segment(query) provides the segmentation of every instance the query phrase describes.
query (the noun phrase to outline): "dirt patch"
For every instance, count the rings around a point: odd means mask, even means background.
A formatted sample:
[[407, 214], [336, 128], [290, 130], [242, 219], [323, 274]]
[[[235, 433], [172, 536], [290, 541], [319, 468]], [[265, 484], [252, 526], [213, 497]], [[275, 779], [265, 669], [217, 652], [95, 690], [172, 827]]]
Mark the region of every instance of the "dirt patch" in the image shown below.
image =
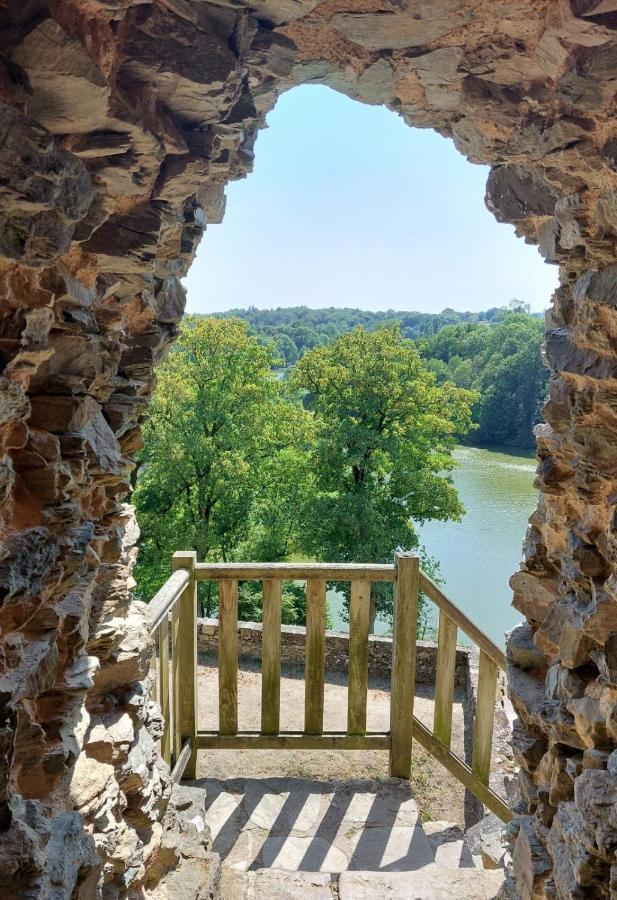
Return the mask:
[[[383, 779], [388, 777], [388, 754], [384, 751], [321, 751], [253, 750], [223, 751], [200, 751], [198, 765], [198, 778], [243, 778], [295, 777], [323, 781], [358, 779]], [[413, 747], [411, 785], [423, 819], [446, 820], [464, 826], [464, 788], [447, 771], [416, 742]], [[238, 675], [239, 729], [258, 730], [260, 726], [261, 678], [259, 663], [243, 660]], [[297, 731], [303, 729], [304, 707], [304, 672], [301, 668], [283, 667], [281, 682], [281, 730]], [[218, 672], [214, 658], [202, 657], [198, 672], [199, 730], [214, 730], [218, 724]], [[345, 673], [326, 673], [324, 730], [345, 730], [347, 722], [347, 681]], [[369, 681], [367, 723], [368, 731], [387, 731], [389, 722], [389, 680], [372, 676]], [[434, 704], [432, 685], [417, 684], [416, 689], [415, 714], [426, 726], [432, 726]], [[460, 690], [455, 695], [452, 749], [463, 758], [463, 696]]]

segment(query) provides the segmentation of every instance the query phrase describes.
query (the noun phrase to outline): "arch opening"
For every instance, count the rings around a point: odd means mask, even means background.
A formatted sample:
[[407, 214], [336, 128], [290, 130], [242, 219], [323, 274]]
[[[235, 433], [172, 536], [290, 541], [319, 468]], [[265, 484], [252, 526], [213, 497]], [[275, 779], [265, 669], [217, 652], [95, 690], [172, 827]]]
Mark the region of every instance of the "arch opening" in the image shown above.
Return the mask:
[[[512, 296], [529, 300], [539, 316], [557, 284], [557, 271], [488, 212], [483, 201], [488, 167], [470, 165], [447, 139], [429, 130], [410, 129], [399, 116], [382, 107], [369, 106], [322, 85], [297, 86], [280, 97], [255, 145], [255, 170], [249, 178], [228, 187], [224, 225], [209, 228], [186, 280], [188, 315], [237, 312], [255, 334], [273, 339], [286, 364], [280, 375], [288, 376], [303, 351], [338, 336], [345, 313], [312, 313], [302, 308], [343, 307], [377, 310], [383, 318], [362, 318], [369, 331], [388, 321], [402, 321], [404, 337], [427, 339], [444, 324], [462, 323], [456, 337], [462, 350], [463, 323], [496, 322]], [[532, 428], [538, 420], [546, 391], [541, 364], [517, 367], [508, 388], [501, 387], [490, 411], [473, 413], [480, 432], [466, 435], [471, 446], [489, 446], [488, 451], [458, 451], [463, 469], [454, 473], [467, 513], [460, 525], [429, 525], [421, 531], [445, 581], [445, 589], [475, 622], [481, 617], [491, 638], [502, 647], [505, 633], [521, 619], [512, 608], [508, 579], [519, 563], [521, 538], [536, 500], [533, 487], [534, 458], [518, 458], [516, 446], [526, 453], [534, 446]], [[492, 356], [487, 345], [480, 358], [480, 344], [488, 339], [486, 326], [478, 328], [476, 362], [446, 366], [457, 350], [428, 349], [431, 364], [435, 354], [458, 386], [486, 392], [491, 376], [480, 378], [473, 365], [483, 368]], [[508, 390], [524, 400], [519, 429], [514, 423], [498, 428], [495, 419], [515, 414], [503, 407]], [[335, 596], [331, 604], [334, 628], [348, 630], [344, 604]], [[485, 563], [486, 536], [490, 534], [497, 563], [488, 571]], [[538, 361], [541, 324], [526, 339], [536, 345]], [[506, 522], [499, 509], [508, 499], [514, 505]], [[422, 626], [425, 638], [435, 629], [434, 615]], [[385, 618], [377, 622], [378, 631], [388, 633], [392, 624]], [[522, 333], [508, 353], [522, 352]], [[483, 608], [478, 596], [493, 598], [490, 610]], [[350, 328], [363, 317], [350, 312]], [[536, 390], [523, 379], [540, 382]], [[244, 609], [245, 618], [259, 615]], [[446, 308], [445, 316], [429, 319]], [[506, 446], [513, 456], [503, 456]]]

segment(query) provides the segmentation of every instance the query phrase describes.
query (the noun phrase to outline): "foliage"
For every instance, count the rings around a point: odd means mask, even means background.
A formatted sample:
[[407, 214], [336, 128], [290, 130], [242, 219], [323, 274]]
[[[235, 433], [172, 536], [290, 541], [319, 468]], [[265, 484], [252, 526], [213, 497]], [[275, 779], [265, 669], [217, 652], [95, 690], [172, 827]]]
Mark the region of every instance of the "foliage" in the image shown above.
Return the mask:
[[[315, 489], [306, 507], [301, 534], [305, 550], [314, 557], [334, 561], [389, 562], [397, 546], [412, 549], [419, 545], [414, 525], [433, 519], [459, 519], [463, 510], [449, 474], [454, 465], [451, 454], [456, 438], [471, 428], [471, 406], [477, 396], [448, 382], [438, 385], [413, 342], [402, 338], [397, 325], [370, 332], [358, 327], [325, 346], [306, 352], [294, 369], [290, 383], [305, 392], [305, 404], [315, 415], [316, 440], [311, 450]], [[391, 609], [391, 600], [386, 591], [374, 589], [375, 608], [384, 615]]]
[[[447, 326], [425, 343], [424, 355], [441, 383], [451, 382], [459, 387], [476, 390], [479, 395], [473, 410], [473, 417], [478, 427], [471, 437], [473, 443], [498, 446], [533, 447], [533, 427], [540, 419], [541, 406], [546, 394], [548, 374], [542, 363], [540, 350], [544, 331], [542, 321], [524, 312], [507, 312], [498, 325], [472, 324]], [[512, 306], [519, 301], [511, 301]]]
[[[136, 575], [141, 596], [151, 597], [168, 573], [170, 556], [177, 549], [195, 549], [200, 560], [230, 560], [241, 550], [245, 558], [277, 560], [288, 553], [295, 523], [294, 504], [298, 503], [311, 480], [307, 448], [312, 424], [309, 414], [284, 396], [285, 386], [271, 374], [275, 358], [273, 348], [259, 343], [240, 320], [201, 318], [186, 321], [176, 346], [159, 370], [158, 385], [144, 429], [145, 445], [140, 454], [135, 500], [143, 536]], [[206, 604], [211, 606], [212, 590], [206, 589]]]
[[[418, 545], [414, 523], [459, 517], [462, 509], [448, 474], [453, 465], [450, 453], [456, 437], [468, 431], [473, 395], [449, 383], [440, 386], [413, 342], [402, 338], [397, 325], [368, 332], [358, 327], [328, 345], [305, 352], [290, 380], [278, 380], [273, 372], [277, 354], [272, 344], [249, 334], [245, 322], [228, 318], [195, 317], [184, 322], [178, 342], [159, 371], [159, 383], [146, 424], [134, 497], [143, 534], [136, 574], [141, 597], [150, 598], [168, 574], [170, 557], [176, 548], [195, 549], [202, 560], [280, 560], [301, 555], [320, 560], [389, 562], [397, 546], [412, 548]], [[306, 621], [305, 586], [286, 582], [283, 593], [283, 622], [294, 624]], [[243, 619], [261, 620], [261, 587], [253, 583], [242, 583], [239, 592], [239, 614]], [[218, 598], [215, 584], [202, 584], [199, 596], [208, 616], [216, 613]], [[375, 608], [386, 616], [392, 604], [386, 586], [375, 588]]]
[[[302, 625], [306, 624], [306, 584], [299, 582], [283, 582], [281, 600], [281, 617], [283, 624]], [[262, 604], [262, 586], [260, 582], [243, 582], [239, 588], [239, 598], [238, 602], [239, 618], [243, 621], [261, 622], [263, 613]], [[332, 627], [332, 620], [330, 612], [327, 607], [325, 624], [326, 628]]]
[[449, 380], [461, 387], [477, 390], [481, 395], [473, 409], [473, 420], [479, 426], [466, 440], [488, 446], [534, 447], [532, 428], [539, 420], [541, 405], [545, 396], [548, 376], [541, 363], [540, 350], [543, 334], [542, 318], [531, 314], [529, 305], [513, 297], [505, 308], [495, 307], [480, 313], [460, 312], [447, 308], [438, 314], [388, 311], [372, 312], [350, 308], [314, 309], [299, 307], [259, 310], [254, 307], [225, 314], [242, 318], [260, 342], [275, 345], [278, 365], [292, 369], [307, 350], [326, 345], [359, 325], [368, 331], [398, 323], [403, 337], [426, 343], [424, 355], [441, 383]]
[[[398, 312], [391, 310], [374, 312], [351, 308], [334, 308], [314, 309], [304, 306], [262, 310], [252, 307], [245, 309], [236, 309], [220, 315], [243, 319], [249, 324], [249, 332], [267, 341], [274, 341], [281, 365], [292, 367], [306, 350], [329, 343], [334, 339], [358, 326], [371, 331], [386, 325], [399, 324], [403, 337], [415, 340], [433, 335], [446, 325], [481, 322], [497, 322], [507, 311], [496, 307], [483, 312], [460, 312], [447, 308], [438, 314], [418, 312]], [[511, 304], [519, 305], [519, 301], [513, 300]]]

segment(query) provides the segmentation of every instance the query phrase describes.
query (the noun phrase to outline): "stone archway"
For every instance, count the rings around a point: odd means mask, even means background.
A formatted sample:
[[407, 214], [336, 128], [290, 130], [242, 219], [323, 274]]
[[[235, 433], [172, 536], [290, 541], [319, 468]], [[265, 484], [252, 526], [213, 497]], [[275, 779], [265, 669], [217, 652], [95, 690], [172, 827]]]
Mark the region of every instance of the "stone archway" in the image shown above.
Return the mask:
[[161, 822], [169, 792], [168, 778], [156, 757], [157, 718], [142, 684], [150, 650], [142, 629], [143, 613], [131, 599], [131, 572], [137, 534], [127, 501], [131, 455], [139, 446], [139, 422], [153, 388], [154, 368], [170, 346], [185, 302], [178, 278], [186, 271], [206, 222], [221, 221], [225, 183], [251, 170], [255, 135], [281, 92], [298, 83], [321, 82], [364, 102], [385, 104], [412, 126], [436, 128], [473, 161], [491, 164], [486, 200], [492, 211], [561, 268], [561, 283], [547, 320], [546, 354], [553, 373], [545, 424], [538, 429], [540, 500], [526, 537], [524, 563], [514, 579], [515, 605], [527, 619], [510, 640], [510, 690], [519, 718], [514, 749], [522, 769], [512, 800], [516, 821], [515, 862], [522, 896], [607, 896], [615, 888], [617, 764], [611, 754], [617, 743], [617, 619], [615, 518], [617, 355], [617, 134], [612, 121], [617, 80], [617, 3], [612, 0], [410, 0], [405, 4], [384, 0], [257, 0], [247, 5], [231, 0], [5, 0], [0, 6], [0, 248], [2, 389], [0, 411], [2, 528], [0, 633], [2, 692], [0, 811], [0, 884], [23, 896], [86, 896], [102, 878], [106, 897], [128, 897], [173, 861], [173, 851], [161, 849]]

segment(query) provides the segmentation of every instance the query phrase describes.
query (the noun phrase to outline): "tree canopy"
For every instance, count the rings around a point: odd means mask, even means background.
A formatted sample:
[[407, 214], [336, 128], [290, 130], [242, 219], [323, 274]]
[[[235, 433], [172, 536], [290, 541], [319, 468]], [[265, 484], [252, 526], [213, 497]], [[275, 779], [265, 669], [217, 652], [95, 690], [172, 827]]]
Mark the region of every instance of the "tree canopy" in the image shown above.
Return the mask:
[[[440, 385], [413, 342], [403, 338], [396, 324], [369, 332], [359, 327], [328, 344], [305, 352], [288, 381], [272, 372], [277, 350], [248, 333], [245, 321], [197, 316], [184, 322], [178, 342], [160, 369], [158, 385], [146, 423], [134, 497], [143, 534], [136, 574], [141, 597], [152, 597], [169, 572], [171, 556], [176, 549], [196, 549], [200, 560], [276, 560], [298, 557], [327, 561], [390, 562], [397, 547], [412, 549], [419, 546], [415, 526], [427, 520], [458, 518], [463, 511], [450, 478], [453, 444], [471, 425], [470, 409], [476, 395], [449, 382]], [[295, 585], [284, 586], [283, 621], [302, 623], [306, 610], [304, 592]], [[261, 597], [256, 585], [241, 585], [240, 617], [261, 619]], [[211, 587], [200, 586], [208, 614], [216, 609], [216, 597]], [[384, 615], [391, 609], [391, 598], [377, 588], [374, 599]]]
[[263, 310], [253, 307], [224, 314], [239, 317], [247, 322], [249, 331], [262, 342], [276, 347], [276, 364], [291, 370], [308, 350], [327, 345], [341, 335], [359, 326], [369, 332], [398, 323], [402, 336], [424, 344], [423, 355], [441, 383], [449, 380], [458, 386], [478, 391], [479, 395], [473, 409], [473, 421], [478, 427], [468, 434], [467, 442], [483, 445], [529, 448], [534, 446], [533, 427], [540, 419], [541, 406], [547, 392], [548, 374], [541, 361], [541, 347], [544, 329], [542, 317], [529, 311], [529, 304], [514, 298], [504, 307], [495, 307], [482, 312], [461, 312], [446, 308], [439, 313], [405, 312], [390, 310], [374, 312], [350, 308], [312, 309], [304, 306]]
[[474, 443], [497, 446], [534, 447], [533, 427], [540, 419], [542, 404], [547, 392], [548, 372], [543, 365], [540, 351], [544, 332], [543, 322], [523, 311], [507, 312], [497, 325], [478, 323], [446, 326], [427, 341], [423, 352], [430, 366], [442, 383], [449, 381], [461, 387], [478, 391], [478, 396], [473, 411], [473, 418], [478, 427], [466, 438]]
[[289, 553], [293, 510], [305, 488], [306, 447], [312, 423], [300, 404], [288, 402], [283, 395], [284, 385], [272, 375], [274, 351], [247, 334], [246, 324], [238, 320], [201, 318], [184, 322], [178, 342], [159, 371], [158, 384], [144, 430], [145, 443], [139, 459], [140, 470], [134, 495], [142, 531], [141, 549], [136, 575], [142, 594], [151, 596], [167, 575], [170, 557], [176, 549], [195, 549], [200, 559], [231, 560], [240, 547], [254, 559], [279, 559]]
[[[257, 335], [264, 340], [273, 341], [277, 348], [280, 365], [293, 366], [306, 350], [327, 344], [340, 335], [360, 326], [369, 331], [392, 324], [399, 324], [403, 337], [416, 340], [433, 335], [446, 325], [481, 322], [498, 322], [507, 310], [495, 307], [483, 312], [461, 312], [447, 308], [438, 313], [427, 313], [415, 311], [405, 312], [392, 310], [370, 311], [346, 307], [333, 307], [314, 309], [304, 306], [263, 310], [252, 307], [245, 309], [236, 309], [217, 315], [225, 317], [241, 318], [248, 323], [250, 333]], [[519, 301], [514, 300], [510, 302], [519, 308]]]
[[[415, 525], [433, 519], [459, 519], [463, 510], [449, 474], [454, 464], [451, 455], [456, 436], [467, 432], [471, 425], [471, 406], [477, 396], [448, 382], [439, 385], [412, 341], [402, 338], [397, 325], [368, 332], [358, 327], [327, 345], [305, 353], [294, 369], [291, 384], [305, 392], [305, 405], [314, 413], [315, 439], [311, 452], [315, 488], [305, 512], [302, 538], [306, 551], [317, 558], [334, 561], [389, 562], [397, 546], [409, 550], [419, 546]], [[389, 611], [390, 599], [376, 590], [377, 608], [383, 613]]]

